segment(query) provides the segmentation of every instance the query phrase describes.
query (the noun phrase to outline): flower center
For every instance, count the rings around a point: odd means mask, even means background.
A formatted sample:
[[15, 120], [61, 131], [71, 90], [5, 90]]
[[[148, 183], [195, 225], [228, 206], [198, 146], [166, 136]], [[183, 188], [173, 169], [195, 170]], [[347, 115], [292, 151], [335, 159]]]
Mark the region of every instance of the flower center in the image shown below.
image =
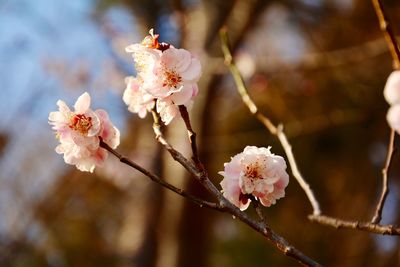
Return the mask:
[[148, 48], [158, 49], [159, 47], [159, 41], [158, 43], [159, 34], [154, 34], [154, 30], [152, 28], [149, 32], [150, 35], [146, 36], [142, 41], [141, 43], [142, 45], [147, 47]]
[[177, 88], [180, 83], [181, 83], [182, 79], [181, 77], [176, 71], [168, 69], [166, 69], [165, 68], [164, 73], [163, 87], [167, 87], [166, 86], [170, 88], [172, 87]]
[[87, 135], [88, 132], [92, 126], [92, 118], [90, 117], [88, 117], [83, 114], [77, 114], [73, 116], [72, 116], [70, 120], [69, 128], [74, 130], [77, 131], [83, 135]]
[[245, 176], [251, 179], [251, 180], [262, 179], [263, 179], [258, 170], [258, 165], [255, 165], [255, 167], [252, 163], [251, 165], [247, 165], [246, 168], [245, 172]]

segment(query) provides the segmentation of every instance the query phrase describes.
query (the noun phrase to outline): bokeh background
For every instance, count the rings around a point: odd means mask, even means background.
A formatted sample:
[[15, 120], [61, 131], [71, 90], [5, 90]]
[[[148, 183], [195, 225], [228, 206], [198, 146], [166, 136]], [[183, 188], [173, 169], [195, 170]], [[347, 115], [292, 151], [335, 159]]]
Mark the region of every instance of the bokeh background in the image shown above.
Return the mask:
[[[381, 169], [385, 158], [389, 132], [385, 117], [388, 106], [381, 95], [384, 83], [391, 70], [391, 60], [370, 1], [358, 0], [169, 0], [74, 0], [64, 1], [42, 0], [0, 0], [0, 266], [64, 266], [213, 267], [298, 266], [295, 262], [281, 254], [258, 234], [228, 215], [200, 208], [150, 182], [147, 178], [124, 166], [110, 156], [105, 167], [92, 174], [78, 172], [73, 166], [67, 166], [54, 151], [57, 141], [47, 122], [48, 112], [56, 110], [56, 100], [63, 99], [71, 105], [86, 90], [92, 95], [94, 108], [105, 108], [122, 133], [122, 143], [118, 150], [173, 183], [205, 198], [210, 198], [154, 141], [150, 116], [143, 120], [128, 112], [122, 100], [124, 77], [135, 74], [131, 57], [124, 52], [124, 47], [143, 38], [151, 27], [161, 34], [161, 40], [188, 49], [201, 59], [203, 67], [199, 96], [191, 112], [192, 120], [199, 136], [200, 154], [216, 184], [220, 182], [223, 164], [247, 145], [272, 146], [273, 153], [284, 154], [279, 144], [248, 112], [239, 98], [232, 80], [223, 62], [218, 35], [219, 27], [227, 25], [237, 62], [258, 105], [275, 122], [284, 124], [302, 173], [312, 186], [325, 214], [347, 219], [370, 220], [381, 189]], [[362, 232], [335, 229], [311, 223], [306, 219], [312, 208], [295, 180], [291, 179], [285, 198], [265, 211], [271, 227], [308, 255], [326, 266], [399, 266], [399, 241], [397, 237], [385, 237]], [[384, 211], [384, 223], [399, 223], [399, 157], [396, 153], [390, 173], [390, 193]], [[190, 155], [183, 123], [177, 119], [166, 130], [167, 138], [183, 153]], [[400, 3], [388, 0], [384, 3], [396, 31], [400, 33]]]

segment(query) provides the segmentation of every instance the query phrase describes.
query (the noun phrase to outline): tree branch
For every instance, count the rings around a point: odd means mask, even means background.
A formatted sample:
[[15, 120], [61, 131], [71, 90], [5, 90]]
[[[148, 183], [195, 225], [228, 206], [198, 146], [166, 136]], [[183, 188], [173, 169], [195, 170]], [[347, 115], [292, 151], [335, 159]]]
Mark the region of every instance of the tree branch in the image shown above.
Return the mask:
[[156, 140], [166, 148], [169, 153], [170, 153], [174, 160], [181, 164], [189, 173], [196, 177], [199, 175], [201, 176], [198, 171], [198, 170], [194, 164], [183, 156], [182, 154], [171, 146], [165, 138], [161, 130], [162, 124], [162, 122], [159, 115], [154, 108], [151, 112], [152, 112], [153, 120], [153, 132], [154, 130]]
[[391, 26], [390, 21], [385, 11], [381, 0], [372, 0], [373, 5], [379, 22], [380, 28], [383, 33], [390, 51], [393, 61], [393, 68], [396, 69], [400, 69], [400, 52], [398, 44], [393, 30]]
[[186, 128], [188, 132], [188, 135], [191, 146], [191, 148], [193, 155], [192, 159], [200, 170], [204, 170], [204, 167], [199, 158], [198, 153], [196, 137], [196, 133], [193, 130], [191, 124], [189, 115], [187, 109], [184, 105], [179, 105], [179, 110], [182, 118], [185, 124]]
[[165, 188], [183, 197], [188, 199], [201, 207], [205, 207], [220, 211], [224, 210], [216, 203], [206, 201], [198, 198], [187, 193], [182, 189], [176, 187], [170, 184], [154, 174], [135, 163], [129, 159], [123, 156], [113, 149], [107, 144], [100, 139], [100, 146], [108, 151], [116, 157], [123, 163], [137, 170], [149, 178], [154, 182], [159, 184]]
[[154, 108], [152, 111], [154, 121], [153, 128], [156, 136], [156, 140], [160, 142], [164, 146], [174, 159], [180, 163], [208, 192], [218, 200], [218, 210], [226, 212], [234, 216], [267, 238], [274, 246], [284, 254], [294, 259], [304, 266], [320, 267], [321, 265], [307, 256], [290, 244], [282, 237], [274, 232], [265, 222], [258, 222], [232, 204], [231, 202], [227, 200], [211, 181], [205, 171], [200, 169], [187, 159], [178, 151], [173, 148], [165, 139], [161, 130], [161, 123], [159, 115]]
[[305, 180], [299, 170], [290, 144], [283, 130], [283, 126], [281, 125], [276, 126], [263, 114], [259, 111], [256, 105], [249, 95], [247, 88], [239, 71], [233, 59], [229, 45], [227, 30], [224, 28], [220, 30], [220, 36], [222, 44], [222, 49], [225, 59], [225, 61], [235, 81], [238, 91], [241, 96], [244, 103], [250, 111], [270, 132], [272, 134], [276, 136], [280, 142], [287, 156], [292, 173], [306, 194], [312, 206], [314, 215], [319, 215], [321, 212], [319, 204], [312, 190], [309, 185]]
[[[254, 102], [249, 95], [246, 86], [238, 69], [234, 62], [230, 51], [226, 29], [222, 29], [220, 33], [222, 42], [222, 47], [226, 62], [231, 72], [243, 101], [255, 117], [274, 135], [278, 138], [285, 152], [292, 170], [293, 175], [299, 183], [305, 192], [314, 210], [313, 215], [307, 216], [311, 221], [338, 228], [346, 228], [367, 231], [372, 233], [390, 235], [399, 235], [400, 229], [392, 225], [381, 225], [376, 222], [370, 222], [346, 221], [339, 219], [322, 215], [317, 201], [309, 185], [304, 179], [299, 171], [289, 142], [283, 131], [283, 126], [281, 125], [276, 126], [264, 115], [260, 112]], [[381, 202], [377, 208], [377, 211], [380, 215], [388, 191], [387, 180], [387, 173], [393, 153], [393, 141], [391, 137], [385, 168], [383, 169], [384, 179], [384, 188], [382, 195]], [[394, 140], [394, 132], [392, 131], [391, 135]]]
[[391, 161], [393, 157], [394, 147], [395, 131], [391, 129], [390, 135], [388, 149], [386, 157], [385, 164], [382, 170], [382, 190], [380, 198], [378, 203], [376, 207], [375, 213], [373, 218], [370, 223], [379, 224], [382, 218], [382, 213], [386, 198], [389, 193], [388, 177], [388, 173], [391, 163]]
[[[371, 0], [378, 19], [381, 31], [382, 31], [390, 51], [392, 57], [394, 69], [400, 69], [400, 52], [399, 48], [394, 32], [392, 28], [388, 17], [385, 11], [381, 0]], [[388, 172], [391, 162], [393, 156], [394, 148], [395, 133], [394, 129], [391, 129], [388, 148], [385, 164], [382, 170], [382, 190], [380, 198], [376, 208], [374, 216], [371, 221], [373, 223], [380, 223], [382, 216], [382, 212], [385, 202], [387, 196], [389, 192], [388, 179]]]
[[344, 228], [345, 229], [353, 229], [365, 231], [372, 233], [380, 234], [385, 235], [400, 235], [400, 228], [393, 225], [382, 225], [375, 223], [355, 221], [348, 221], [335, 218], [323, 215], [309, 215], [308, 217], [310, 221], [315, 222], [320, 224], [334, 227], [338, 229]]

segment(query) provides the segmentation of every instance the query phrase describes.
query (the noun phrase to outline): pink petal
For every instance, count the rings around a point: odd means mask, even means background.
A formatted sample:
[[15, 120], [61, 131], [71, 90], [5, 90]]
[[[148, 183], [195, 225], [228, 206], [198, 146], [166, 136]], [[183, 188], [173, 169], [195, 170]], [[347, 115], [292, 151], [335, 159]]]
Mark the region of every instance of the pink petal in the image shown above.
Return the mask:
[[170, 48], [164, 51], [161, 57], [161, 61], [165, 64], [167, 68], [173, 69], [177, 71], [179, 73], [184, 72], [189, 66], [191, 62], [191, 56], [190, 52], [184, 49], [177, 49], [173, 47], [170, 47]]
[[87, 111], [85, 115], [92, 118], [91, 123], [92, 121], [92, 126], [89, 130], [87, 135], [90, 137], [98, 135], [100, 131], [101, 127], [101, 122], [99, 118], [96, 114], [96, 113], [91, 110], [90, 109], [88, 113]]
[[156, 108], [159, 113], [161, 118], [163, 122], [167, 125], [179, 114], [179, 110], [177, 106], [173, 104], [171, 100], [160, 100], [160, 98], [157, 102]]
[[91, 101], [90, 95], [86, 92], [85, 92], [78, 98], [74, 106], [76, 114], [84, 114], [89, 109]]
[[189, 102], [192, 98], [193, 92], [193, 86], [191, 85], [184, 85], [179, 92], [176, 92], [171, 95], [170, 99], [177, 105], [184, 105]]
[[63, 114], [69, 114], [71, 112], [69, 108], [64, 101], [60, 100], [57, 101], [57, 106], [59, 107], [59, 111]]
[[181, 74], [183, 79], [187, 81], [190, 81], [197, 82], [201, 75], [201, 65], [199, 60], [195, 58], [193, 58], [192, 57], [190, 66], [183, 72]]
[[120, 141], [120, 133], [118, 129], [113, 125], [109, 118], [108, 114], [105, 110], [99, 109], [94, 112], [99, 116], [102, 126], [102, 130], [98, 136], [102, 137], [103, 141], [109, 145], [110, 147], [115, 148], [119, 145]]

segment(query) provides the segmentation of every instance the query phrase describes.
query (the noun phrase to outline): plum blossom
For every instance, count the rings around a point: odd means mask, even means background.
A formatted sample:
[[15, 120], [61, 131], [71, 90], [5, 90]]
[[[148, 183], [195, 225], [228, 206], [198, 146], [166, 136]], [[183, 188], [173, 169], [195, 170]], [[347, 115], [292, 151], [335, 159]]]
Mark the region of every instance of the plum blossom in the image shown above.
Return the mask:
[[169, 124], [173, 118], [180, 115], [178, 106], [183, 105], [189, 108], [198, 92], [198, 88], [197, 83], [201, 75], [201, 62], [188, 51], [184, 49], [178, 49], [169, 44], [158, 42], [159, 35], [150, 30], [150, 35], [146, 36], [141, 43], [132, 44], [126, 48], [127, 52], [132, 53], [134, 60], [137, 76], [128, 78], [128, 87], [124, 93], [124, 102], [129, 106], [129, 110], [134, 113], [138, 113], [139, 117], [144, 117], [147, 111], [152, 108], [150, 103], [153, 99], [156, 103], [157, 112], [159, 112], [162, 120], [165, 124]]
[[400, 133], [400, 104], [397, 104], [390, 107], [387, 113], [387, 119], [388, 123], [392, 129], [394, 129], [399, 135]]
[[201, 66], [199, 60], [193, 57], [193, 55], [188, 51], [184, 49], [177, 49], [171, 45], [170, 48], [163, 52], [157, 65], [154, 70], [154, 74], [157, 78], [153, 84], [146, 84], [145, 90], [155, 97], [158, 98], [163, 98], [171, 96], [173, 94], [178, 96], [182, 103], [189, 102], [197, 87], [197, 81], [199, 80], [201, 73]]
[[387, 116], [387, 120], [389, 125], [393, 129], [400, 135], [400, 70], [394, 70], [389, 76], [386, 83], [384, 90], [384, 96], [386, 100], [391, 106], [388, 111]]
[[131, 53], [134, 60], [135, 68], [139, 75], [148, 75], [152, 73], [156, 64], [159, 60], [162, 53], [162, 51], [158, 49], [160, 46], [158, 40], [159, 35], [154, 35], [152, 30], [150, 30], [150, 35], [146, 36], [141, 43], [137, 43], [127, 46], [125, 49], [126, 52]]
[[243, 152], [232, 157], [230, 162], [224, 164], [224, 171], [219, 172], [224, 178], [221, 183], [223, 194], [228, 200], [242, 210], [247, 209], [251, 201], [250, 194], [260, 201], [262, 205], [268, 207], [276, 203], [276, 200], [285, 196], [285, 189], [289, 181], [289, 177], [286, 171], [286, 161], [280, 156], [275, 155], [270, 152], [270, 147], [266, 148], [262, 147], [260, 148], [253, 146], [247, 146]]
[[119, 145], [120, 135], [119, 131], [111, 122], [106, 111], [100, 109], [93, 111], [90, 107], [91, 99], [89, 94], [85, 91], [77, 100], [74, 106], [74, 111], [70, 110], [66, 103], [60, 100], [57, 103], [60, 111], [50, 112], [49, 117], [49, 123], [55, 131], [60, 144], [56, 148], [56, 153], [64, 155], [64, 161], [68, 164], [75, 165], [80, 170], [93, 172], [96, 165], [101, 167], [107, 157], [107, 151], [100, 147], [100, 141], [99, 137], [112, 148], [116, 148]]
[[139, 78], [131, 77], [127, 77], [126, 80], [127, 86], [124, 92], [123, 96], [123, 100], [128, 106], [128, 110], [133, 113], [137, 113], [140, 118], [144, 118], [149, 110], [151, 110], [154, 106], [154, 97], [142, 89], [141, 84], [142, 86], [142, 80]]
[[386, 100], [390, 105], [399, 104], [400, 102], [400, 70], [396, 70], [391, 73], [388, 78], [384, 89], [384, 96]]
[[175, 105], [171, 99], [164, 99], [162, 100], [157, 100], [156, 109], [159, 114], [162, 121], [167, 125], [177, 116], [180, 114], [178, 106]]

